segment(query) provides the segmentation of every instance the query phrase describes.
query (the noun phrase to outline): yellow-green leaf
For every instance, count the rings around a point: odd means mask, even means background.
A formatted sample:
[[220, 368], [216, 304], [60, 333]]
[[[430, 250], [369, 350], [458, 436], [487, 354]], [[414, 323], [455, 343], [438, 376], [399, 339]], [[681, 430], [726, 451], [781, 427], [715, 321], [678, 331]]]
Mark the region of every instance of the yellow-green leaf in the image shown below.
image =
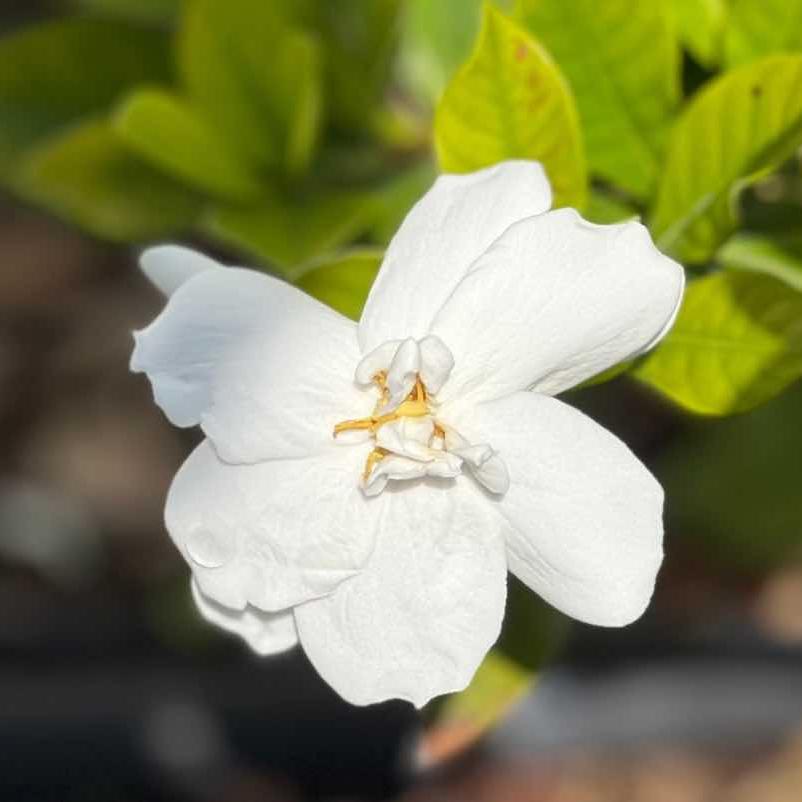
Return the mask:
[[721, 415], [746, 411], [775, 396], [802, 375], [802, 295], [775, 278], [757, 273], [727, 270], [693, 281], [688, 288], [675, 326], [654, 353], [632, 372], [635, 376], [690, 411], [707, 415]]
[[729, 0], [672, 0], [666, 4], [668, 10], [672, 12], [680, 39], [697, 61], [702, 65], [709, 68], [718, 64], [721, 59], [722, 43], [729, 10], [728, 5]]
[[429, 762], [442, 763], [454, 755], [462, 753], [502, 719], [535, 685], [537, 674], [497, 649], [492, 649], [474, 675], [468, 687], [462, 691], [446, 697], [436, 709], [435, 719], [426, 732], [423, 743], [425, 759]]
[[575, 104], [569, 88], [550, 56], [536, 40], [518, 25], [491, 6], [487, 4], [476, 48], [471, 57], [450, 82], [437, 108], [435, 127], [435, 142], [441, 169], [451, 172], [468, 172], [511, 158], [535, 159], [543, 163], [553, 187], [556, 205], [582, 207], [586, 193], [586, 170]]
[[260, 185], [253, 174], [229, 148], [225, 139], [183, 99], [166, 91], [155, 89], [142, 89], [128, 98], [116, 114], [114, 120], [115, 129], [125, 144], [144, 159], [167, 172], [203, 191], [227, 200], [240, 201], [252, 200], [259, 194]]
[[48, 141], [33, 152], [20, 170], [19, 186], [23, 195], [43, 205], [56, 214], [103, 238], [118, 241], [142, 242], [178, 233], [190, 226], [200, 213], [201, 203], [197, 195], [133, 155], [121, 142], [106, 122], [90, 122]]
[[619, 198], [595, 189], [590, 193], [584, 214], [585, 218], [593, 222], [601, 224], [609, 224], [639, 218], [638, 211], [625, 201]]
[[364, 249], [344, 253], [323, 263], [319, 263], [304, 271], [296, 281], [297, 285], [312, 296], [354, 320], [358, 320], [370, 289], [380, 266], [383, 255], [382, 250]]
[[663, 2], [634, 3], [629, 0], [573, 0], [516, 0], [516, 15], [530, 32], [548, 49], [571, 85], [578, 107], [590, 170], [642, 198], [650, 197], [660, 168], [660, 155], [666, 132], [679, 99], [679, 49], [673, 24]]
[[685, 261], [699, 264], [710, 259], [718, 247], [737, 228], [737, 199], [742, 188], [776, 167], [792, 154], [802, 141], [802, 56], [778, 54], [726, 73], [706, 86], [690, 103], [673, 129], [650, 225], [660, 248]]
[[721, 248], [717, 257], [727, 268], [752, 271], [771, 275], [783, 281], [802, 294], [802, 237], [792, 235], [772, 238], [751, 234], [745, 234], [734, 237]]
[[794, 51], [802, 49], [802, 0], [730, 0], [729, 20], [726, 29], [724, 50], [727, 64], [736, 65], [773, 53]]

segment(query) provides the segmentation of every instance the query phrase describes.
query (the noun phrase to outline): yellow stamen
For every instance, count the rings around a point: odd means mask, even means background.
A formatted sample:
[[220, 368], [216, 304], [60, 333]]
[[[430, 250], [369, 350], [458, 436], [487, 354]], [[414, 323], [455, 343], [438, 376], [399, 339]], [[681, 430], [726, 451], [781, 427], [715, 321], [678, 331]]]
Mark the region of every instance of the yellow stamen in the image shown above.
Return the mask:
[[367, 459], [363, 473], [363, 479], [367, 482], [374, 468], [379, 462], [385, 458], [389, 452], [385, 449], [377, 447], [372, 450]]

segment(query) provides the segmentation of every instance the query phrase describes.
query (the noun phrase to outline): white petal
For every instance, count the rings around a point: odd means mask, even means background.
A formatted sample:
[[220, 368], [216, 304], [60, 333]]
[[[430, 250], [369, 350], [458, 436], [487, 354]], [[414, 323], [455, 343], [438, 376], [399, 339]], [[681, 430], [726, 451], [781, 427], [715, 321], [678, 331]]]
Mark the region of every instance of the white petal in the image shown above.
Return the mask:
[[359, 358], [354, 324], [286, 283], [247, 269], [228, 268], [202, 272], [177, 290], [160, 316], [148, 327], [137, 334], [131, 369], [149, 374], [156, 400], [175, 425], [190, 426], [200, 422], [223, 459], [232, 462], [251, 462], [277, 457], [297, 457], [319, 452], [330, 444], [334, 423], [369, 413], [370, 401], [353, 383], [353, 370]]
[[298, 642], [297, 630], [292, 610], [275, 613], [263, 612], [249, 605], [243, 610], [235, 610], [224, 606], [205, 596], [193, 579], [191, 585], [193, 598], [200, 613], [208, 621], [224, 630], [240, 636], [255, 653], [263, 656], [281, 653], [295, 646]]
[[407, 338], [399, 346], [390, 364], [387, 374], [387, 387], [389, 395], [385, 411], [390, 413], [405, 400], [412, 390], [419, 372], [421, 356], [418, 344], [414, 339]]
[[428, 461], [435, 458], [429, 445], [434, 433], [434, 421], [429, 417], [415, 418], [404, 417], [380, 427], [376, 434], [376, 446], [397, 454], [415, 459]]
[[498, 398], [529, 387], [552, 396], [654, 345], [670, 326], [681, 300], [684, 283], [683, 268], [656, 250], [646, 229], [636, 221], [603, 227], [586, 222], [572, 209], [562, 209], [518, 223], [501, 236], [475, 265], [437, 316], [431, 329], [448, 345], [455, 357], [455, 366], [439, 400], [459, 398], [473, 402]]
[[421, 378], [430, 394], [437, 394], [445, 383], [449, 376], [454, 365], [454, 358], [447, 346], [437, 336], [429, 335], [420, 341], [421, 365]]
[[355, 381], [362, 386], [366, 386], [372, 384], [377, 374], [381, 371], [386, 371], [392, 361], [402, 342], [401, 340], [388, 341], [380, 345], [361, 359], [356, 369], [355, 376]]
[[324, 679], [344, 698], [354, 704], [368, 704], [394, 698], [407, 699], [419, 707], [435, 696], [464, 688], [499, 634], [506, 594], [506, 564], [498, 519], [489, 502], [469, 481], [446, 485], [430, 480], [382, 495], [383, 523], [377, 547], [366, 569], [330, 596], [295, 608], [301, 644]]
[[224, 269], [222, 265], [198, 252], [178, 245], [164, 245], [150, 248], [144, 251], [140, 258], [140, 267], [150, 282], [166, 296], [170, 296], [183, 284], [196, 275], [206, 270], [220, 270]]
[[359, 326], [359, 340], [364, 354], [386, 341], [411, 337], [421, 339], [428, 334], [432, 319], [471, 265], [504, 230], [517, 221], [549, 210], [551, 203], [551, 192], [544, 172], [538, 163], [524, 161], [509, 161], [466, 175], [443, 175], [409, 213], [390, 244], [365, 306]]
[[555, 607], [580, 620], [597, 625], [620, 626], [639, 618], [650, 600], [662, 556], [662, 515], [663, 493], [660, 485], [622, 442], [576, 409], [548, 396], [522, 392], [498, 401], [481, 404], [473, 411], [472, 436], [490, 441], [508, 467], [510, 487], [495, 507], [509, 523], [508, 560], [511, 571]]
[[308, 459], [273, 460], [253, 465], [230, 465], [219, 460], [208, 440], [193, 452], [176, 475], [168, 495], [165, 516], [168, 532], [191, 568], [203, 593], [222, 605], [241, 610], [249, 604], [267, 611], [279, 611], [311, 598], [322, 596], [359, 571], [370, 557], [378, 524], [378, 508], [366, 500], [358, 485], [365, 455], [363, 447], [332, 447], [328, 454]]
[[479, 444], [472, 444], [452, 427], [445, 427], [446, 446], [451, 453], [463, 460], [475, 478], [488, 490], [493, 494], [502, 495], [506, 492], [509, 486], [509, 477], [506, 465], [490, 445], [485, 443]]

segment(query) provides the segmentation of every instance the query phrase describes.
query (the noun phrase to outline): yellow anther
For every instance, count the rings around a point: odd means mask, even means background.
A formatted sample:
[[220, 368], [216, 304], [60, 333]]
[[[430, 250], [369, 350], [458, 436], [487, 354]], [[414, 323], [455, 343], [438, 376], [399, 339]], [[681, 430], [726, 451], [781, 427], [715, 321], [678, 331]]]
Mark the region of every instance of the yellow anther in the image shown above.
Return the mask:
[[374, 468], [379, 462], [385, 458], [389, 452], [385, 449], [376, 447], [371, 451], [367, 459], [363, 473], [363, 478], [367, 482]]
[[382, 391], [382, 398], [377, 405], [373, 415], [360, 419], [346, 420], [335, 425], [333, 432], [334, 437], [345, 431], [366, 430], [373, 434], [382, 426], [404, 417], [423, 417], [429, 414], [428, 397], [425, 387], [419, 377], [416, 380], [415, 386], [406, 399], [392, 412], [384, 414], [378, 414], [381, 408], [386, 405], [389, 394], [385, 383], [387, 375], [380, 371], [373, 379]]

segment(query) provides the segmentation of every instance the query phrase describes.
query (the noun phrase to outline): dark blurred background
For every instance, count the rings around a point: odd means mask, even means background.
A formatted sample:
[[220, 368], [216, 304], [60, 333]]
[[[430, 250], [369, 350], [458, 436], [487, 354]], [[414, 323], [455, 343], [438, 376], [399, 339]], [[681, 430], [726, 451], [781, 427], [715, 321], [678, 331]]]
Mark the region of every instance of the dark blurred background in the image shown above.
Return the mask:
[[[448, 762], [441, 759], [472, 738], [471, 723], [422, 717], [400, 702], [360, 710], [344, 704], [323, 684], [299, 652], [260, 662], [237, 643], [202, 624], [191, 607], [187, 571], [162, 528], [163, 500], [171, 478], [195, 439], [170, 427], [152, 402], [147, 381], [128, 373], [131, 331], [152, 319], [162, 301], [135, 269], [136, 252], [99, 243], [7, 198], [0, 198], [0, 799], [78, 801], [379, 799], [681, 802], [708, 801], [796, 802], [802, 795], [802, 391], [799, 386], [755, 412], [721, 421], [689, 419], [622, 379], [571, 398], [625, 440], [662, 480], [667, 493], [667, 558], [652, 608], [640, 623], [623, 631], [605, 631], [559, 621], [560, 643], [531, 692], [495, 730]], [[5, 1], [0, 10], [0, 31], [54, 10], [54, 4]]]

